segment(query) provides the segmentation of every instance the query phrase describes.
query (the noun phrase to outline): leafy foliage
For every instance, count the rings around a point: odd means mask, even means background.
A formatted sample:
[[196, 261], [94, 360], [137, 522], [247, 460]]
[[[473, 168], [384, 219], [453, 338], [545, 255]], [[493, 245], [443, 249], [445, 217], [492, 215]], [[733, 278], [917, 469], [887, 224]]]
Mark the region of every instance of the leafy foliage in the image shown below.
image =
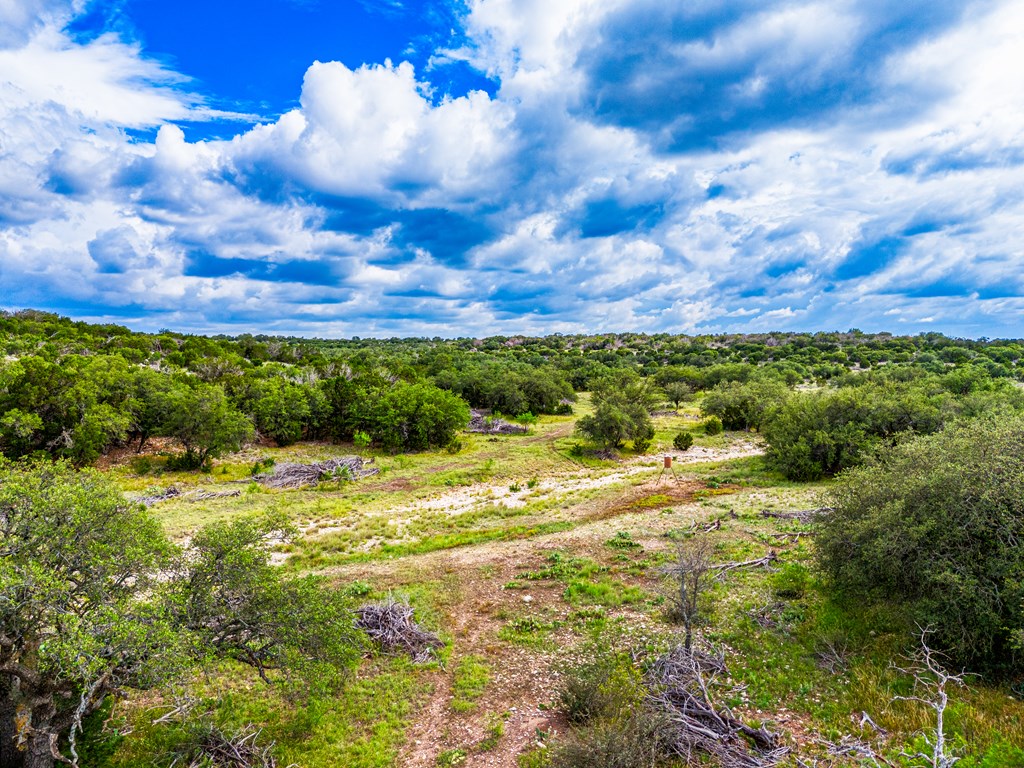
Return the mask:
[[[158, 523], [142, 508], [128, 502], [102, 475], [60, 463], [0, 465], [0, 765], [52, 765], [52, 753], [66, 737], [70, 752], [81, 720], [125, 688], [151, 688], [176, 678], [211, 656], [233, 658], [253, 666], [266, 680], [269, 669], [281, 669], [313, 681], [327, 681], [353, 659], [357, 644], [351, 616], [337, 595], [311, 579], [286, 579], [268, 563], [267, 536], [281, 527], [278, 521], [221, 523], [199, 532], [188, 549], [180, 552], [166, 540]], [[28, 745], [25, 754], [13, 750], [16, 737]]]
[[816, 542], [820, 566], [836, 588], [859, 595], [900, 602], [921, 626], [930, 626], [942, 647], [964, 662], [986, 670], [1021, 670], [1024, 635], [1024, 548], [1019, 544], [1024, 534], [1024, 419], [992, 417], [949, 427], [941, 432], [900, 444], [884, 460], [844, 473], [830, 494], [834, 511], [822, 518]]
[[706, 416], [717, 416], [721, 421], [724, 428], [729, 430], [760, 429], [772, 412], [782, 406], [791, 392], [786, 385], [776, 379], [760, 379], [746, 383], [732, 382], [723, 382], [707, 393], [701, 402], [701, 413]]

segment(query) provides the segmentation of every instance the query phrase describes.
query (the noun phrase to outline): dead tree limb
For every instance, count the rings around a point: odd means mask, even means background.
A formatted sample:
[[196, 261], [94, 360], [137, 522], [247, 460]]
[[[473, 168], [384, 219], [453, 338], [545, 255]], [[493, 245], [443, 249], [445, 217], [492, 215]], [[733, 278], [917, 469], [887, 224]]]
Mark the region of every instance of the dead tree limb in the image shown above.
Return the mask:
[[780, 560], [774, 550], [770, 550], [768, 554], [763, 557], [747, 561], [724, 563], [711, 566], [712, 570], [718, 571], [720, 576], [737, 569], [751, 567], [767, 567]]
[[807, 510], [787, 511], [777, 511], [766, 509], [761, 510], [761, 516], [765, 518], [770, 518], [796, 520], [805, 523], [813, 522], [818, 516], [833, 511], [832, 507], [821, 507]]

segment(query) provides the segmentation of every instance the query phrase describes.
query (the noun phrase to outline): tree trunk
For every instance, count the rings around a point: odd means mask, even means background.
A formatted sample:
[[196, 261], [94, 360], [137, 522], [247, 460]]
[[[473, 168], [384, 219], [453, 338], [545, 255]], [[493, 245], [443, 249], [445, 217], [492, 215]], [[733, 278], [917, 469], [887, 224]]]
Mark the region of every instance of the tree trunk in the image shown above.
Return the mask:
[[17, 710], [16, 705], [17, 690], [15, 681], [6, 675], [0, 677], [0, 768], [22, 768], [24, 761], [24, 753], [17, 749], [15, 741], [16, 737], [16, 725], [15, 718]]
[[28, 736], [23, 755], [23, 768], [54, 768], [55, 763], [53, 747], [55, 740], [53, 733], [54, 718], [56, 714], [56, 709], [52, 697], [38, 697], [31, 713], [31, 731]]
[[51, 749], [51, 738], [48, 733], [36, 731], [30, 738], [27, 751], [24, 754], [24, 768], [53, 768], [55, 763]]

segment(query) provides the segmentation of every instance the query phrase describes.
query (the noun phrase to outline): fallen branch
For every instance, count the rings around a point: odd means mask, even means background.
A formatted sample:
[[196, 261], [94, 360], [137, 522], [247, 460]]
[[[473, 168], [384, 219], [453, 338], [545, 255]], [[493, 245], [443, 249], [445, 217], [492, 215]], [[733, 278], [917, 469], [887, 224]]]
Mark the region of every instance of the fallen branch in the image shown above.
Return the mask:
[[767, 567], [780, 560], [774, 550], [770, 550], [768, 554], [763, 557], [751, 560], [739, 562], [734, 562], [712, 565], [710, 569], [718, 571], [721, 576], [733, 570], [750, 567]]
[[213, 499], [229, 497], [236, 497], [241, 495], [241, 491], [236, 489], [228, 491], [206, 491], [196, 490], [188, 492], [183, 492], [176, 487], [172, 486], [161, 492], [136, 498], [138, 502], [148, 507], [154, 504], [174, 499], [179, 499], [190, 502], [205, 501]]
[[483, 434], [524, 434], [528, 432], [528, 427], [511, 423], [502, 419], [490, 416], [481, 411], [471, 409], [471, 418], [466, 430], [467, 432]]
[[147, 496], [136, 497], [135, 501], [140, 503], [147, 507], [157, 503], [176, 498], [183, 494], [176, 486], [170, 486], [164, 490]]
[[191, 502], [198, 501], [202, 501], [220, 498], [233, 497], [241, 496], [241, 491], [236, 489], [229, 491], [197, 491], [187, 494], [186, 500]]
[[785, 519], [796, 520], [806, 523], [814, 521], [820, 515], [833, 511], [832, 507], [822, 507], [813, 509], [792, 511], [776, 511], [765, 509], [761, 510], [761, 516], [767, 518]]

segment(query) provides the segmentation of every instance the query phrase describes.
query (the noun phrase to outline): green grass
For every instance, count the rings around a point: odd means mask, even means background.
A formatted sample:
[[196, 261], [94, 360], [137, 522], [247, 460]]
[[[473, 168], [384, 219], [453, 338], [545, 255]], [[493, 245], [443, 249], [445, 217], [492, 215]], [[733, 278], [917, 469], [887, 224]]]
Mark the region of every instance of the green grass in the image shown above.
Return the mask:
[[453, 697], [451, 705], [454, 712], [467, 712], [476, 708], [476, 702], [483, 694], [490, 679], [490, 668], [483, 657], [476, 655], [467, 655], [459, 659], [453, 671]]
[[563, 594], [564, 599], [572, 605], [598, 605], [612, 607], [638, 603], [646, 599], [646, 594], [639, 588], [608, 577], [603, 577], [597, 580], [583, 580], [577, 579], [570, 581]]
[[[296, 701], [282, 696], [278, 690], [258, 682], [246, 682], [252, 676], [213, 679], [202, 687], [208, 697], [221, 685], [229, 690], [214, 698], [206, 698], [199, 711], [211, 711], [214, 722], [230, 732], [247, 723], [256, 723], [263, 728], [261, 744], [277, 743], [274, 750], [279, 765], [300, 764], [305, 768], [334, 768], [341, 765], [357, 768], [389, 768], [394, 765], [411, 715], [430, 690], [420, 671], [405, 660], [391, 659], [369, 665], [347, 681], [337, 695]], [[113, 755], [94, 768], [130, 768], [151, 764], [154, 756], [166, 753], [180, 736], [181, 728], [174, 724], [153, 725], [155, 713], [138, 709], [132, 718], [133, 734], [121, 741]]]
[[554, 647], [550, 635], [563, 625], [560, 621], [547, 619], [537, 616], [528, 616], [509, 621], [499, 630], [498, 637], [503, 641], [537, 650], [549, 650]]

